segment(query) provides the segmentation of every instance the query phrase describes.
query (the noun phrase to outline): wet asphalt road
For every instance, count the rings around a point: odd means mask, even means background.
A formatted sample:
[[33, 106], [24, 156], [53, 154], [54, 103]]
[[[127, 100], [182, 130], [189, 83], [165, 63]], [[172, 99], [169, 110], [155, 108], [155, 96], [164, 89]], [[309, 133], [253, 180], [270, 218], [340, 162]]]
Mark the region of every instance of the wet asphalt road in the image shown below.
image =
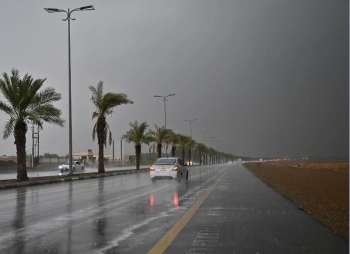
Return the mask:
[[[165, 249], [165, 253], [334, 253], [348, 253], [348, 242], [303, 211], [299, 210], [297, 206], [271, 189], [254, 176], [241, 165], [228, 164], [201, 166], [190, 168], [190, 179], [179, 182], [168, 180], [158, 181], [153, 185], [147, 173], [141, 173], [86, 180], [2, 190], [0, 194], [0, 253], [147, 253], [151, 250]], [[174, 239], [169, 243], [159, 242], [168, 231]], [[187, 222], [179, 226], [179, 222], [184, 218], [188, 218]]]

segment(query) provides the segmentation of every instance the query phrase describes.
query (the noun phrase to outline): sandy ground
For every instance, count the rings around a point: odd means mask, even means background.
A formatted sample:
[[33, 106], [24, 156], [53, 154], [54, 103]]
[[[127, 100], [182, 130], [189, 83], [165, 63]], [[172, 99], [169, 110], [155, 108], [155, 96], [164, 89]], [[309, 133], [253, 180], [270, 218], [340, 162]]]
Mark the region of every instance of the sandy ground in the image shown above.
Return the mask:
[[304, 162], [281, 161], [279, 162], [268, 162], [244, 164], [248, 169], [268, 185], [297, 204], [301, 209], [309, 213], [334, 231], [349, 240], [349, 162]]

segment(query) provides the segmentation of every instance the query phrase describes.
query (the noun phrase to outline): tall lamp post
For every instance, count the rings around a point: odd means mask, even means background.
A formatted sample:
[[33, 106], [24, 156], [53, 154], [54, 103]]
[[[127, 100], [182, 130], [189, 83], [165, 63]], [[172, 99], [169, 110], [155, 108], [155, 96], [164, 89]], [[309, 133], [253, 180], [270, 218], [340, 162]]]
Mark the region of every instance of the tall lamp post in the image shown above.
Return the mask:
[[[207, 137], [211, 139], [212, 145], [212, 149], [213, 147], [213, 139], [216, 137], [212, 136], [213, 137]], [[213, 155], [211, 155], [211, 161], [213, 164]]]
[[[163, 98], [164, 104], [165, 121], [165, 126], [164, 124], [165, 129], [167, 128], [166, 123], [166, 100], [167, 102], [166, 98], [171, 96], [175, 96], [175, 94], [171, 94], [164, 96], [158, 95], [154, 95], [154, 97], [159, 97]], [[168, 150], [168, 143], [166, 143], [166, 155], [168, 158], [167, 148]]]
[[204, 131], [198, 131], [201, 132], [204, 134], [204, 146], [206, 142], [206, 138], [205, 133], [209, 131], [208, 130]]
[[164, 124], [166, 130], [166, 100], [167, 102], [166, 98], [172, 96], [176, 95], [174, 94], [168, 94], [170, 95], [162, 96], [158, 95], [154, 95], [154, 97], [159, 97], [163, 98], [164, 104], [165, 119], [165, 126]]
[[76, 20], [70, 16], [75, 11], [84, 11], [95, 10], [94, 6], [92, 5], [88, 5], [90, 6], [86, 6], [78, 8], [72, 10], [68, 9], [68, 11], [60, 9], [54, 8], [44, 8], [48, 13], [65, 12], [67, 15], [66, 19], [63, 19], [63, 21], [68, 21], [68, 55], [69, 75], [69, 174], [71, 175], [73, 174], [72, 167], [72, 118], [71, 87], [71, 60], [70, 39], [70, 20]]
[[[193, 119], [189, 120], [185, 119], [184, 121], [188, 121], [190, 124], [190, 130], [191, 142], [193, 140], [192, 137], [192, 131], [191, 124], [192, 122], [197, 120], [198, 119]], [[191, 152], [191, 161], [193, 165], [193, 160], [192, 147], [190, 148]]]
[[[218, 144], [218, 151], [220, 154], [220, 142], [222, 141], [216, 141]], [[221, 157], [219, 156], [220, 163], [219, 161], [220, 164], [221, 161]]]
[[[204, 131], [198, 131], [201, 132], [204, 134], [204, 143], [203, 143], [205, 146], [206, 140], [205, 133], [209, 131], [208, 130]], [[207, 154], [203, 154], [206, 156], [204, 157], [203, 157], [205, 161], [207, 160]], [[206, 162], [205, 162], [205, 163], [206, 163]]]

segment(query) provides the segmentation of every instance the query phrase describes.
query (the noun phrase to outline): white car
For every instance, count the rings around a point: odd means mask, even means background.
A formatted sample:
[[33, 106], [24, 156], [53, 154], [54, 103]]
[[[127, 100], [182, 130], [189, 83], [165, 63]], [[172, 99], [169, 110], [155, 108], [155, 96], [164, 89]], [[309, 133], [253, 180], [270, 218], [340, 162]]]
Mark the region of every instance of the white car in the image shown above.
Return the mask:
[[151, 181], [154, 182], [158, 179], [175, 179], [180, 180], [181, 178], [188, 179], [188, 170], [186, 166], [183, 162], [181, 158], [173, 157], [164, 157], [162, 158], [158, 158], [155, 162], [150, 168], [149, 167]]
[[[72, 169], [73, 171], [78, 170], [84, 170], [84, 164], [79, 161], [72, 161]], [[59, 169], [59, 171], [69, 171], [69, 162], [67, 162], [63, 164], [58, 167]]]

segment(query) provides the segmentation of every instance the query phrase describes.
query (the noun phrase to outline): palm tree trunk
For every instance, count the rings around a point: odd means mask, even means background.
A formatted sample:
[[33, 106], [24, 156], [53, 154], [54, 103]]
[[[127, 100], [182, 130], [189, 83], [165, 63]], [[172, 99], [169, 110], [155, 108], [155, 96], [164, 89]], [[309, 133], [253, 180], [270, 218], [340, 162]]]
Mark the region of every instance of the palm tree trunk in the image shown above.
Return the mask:
[[157, 146], [158, 158], [161, 158], [161, 154], [162, 144], [160, 143], [158, 143]]
[[136, 170], [139, 170], [140, 166], [141, 150], [141, 145], [135, 145], [136, 162]]
[[26, 137], [27, 127], [26, 123], [22, 122], [18, 122], [15, 126], [14, 131], [15, 142], [17, 155], [17, 177], [18, 181], [24, 181], [28, 180], [27, 172], [26, 167]]
[[104, 164], [104, 143], [106, 138], [105, 138], [107, 134], [105, 128], [106, 125], [105, 118], [101, 116], [98, 118], [97, 125], [97, 134], [99, 151], [98, 164], [98, 172], [101, 173], [105, 173]]
[[185, 164], [185, 150], [186, 149], [182, 148], [182, 160]]
[[171, 151], [172, 157], [175, 157], [176, 148], [177, 147], [173, 145]]
[[188, 160], [190, 164], [191, 162], [191, 149], [188, 149]]
[[199, 152], [199, 162], [201, 166], [202, 164], [202, 156], [201, 158], [202, 154], [203, 153]]

